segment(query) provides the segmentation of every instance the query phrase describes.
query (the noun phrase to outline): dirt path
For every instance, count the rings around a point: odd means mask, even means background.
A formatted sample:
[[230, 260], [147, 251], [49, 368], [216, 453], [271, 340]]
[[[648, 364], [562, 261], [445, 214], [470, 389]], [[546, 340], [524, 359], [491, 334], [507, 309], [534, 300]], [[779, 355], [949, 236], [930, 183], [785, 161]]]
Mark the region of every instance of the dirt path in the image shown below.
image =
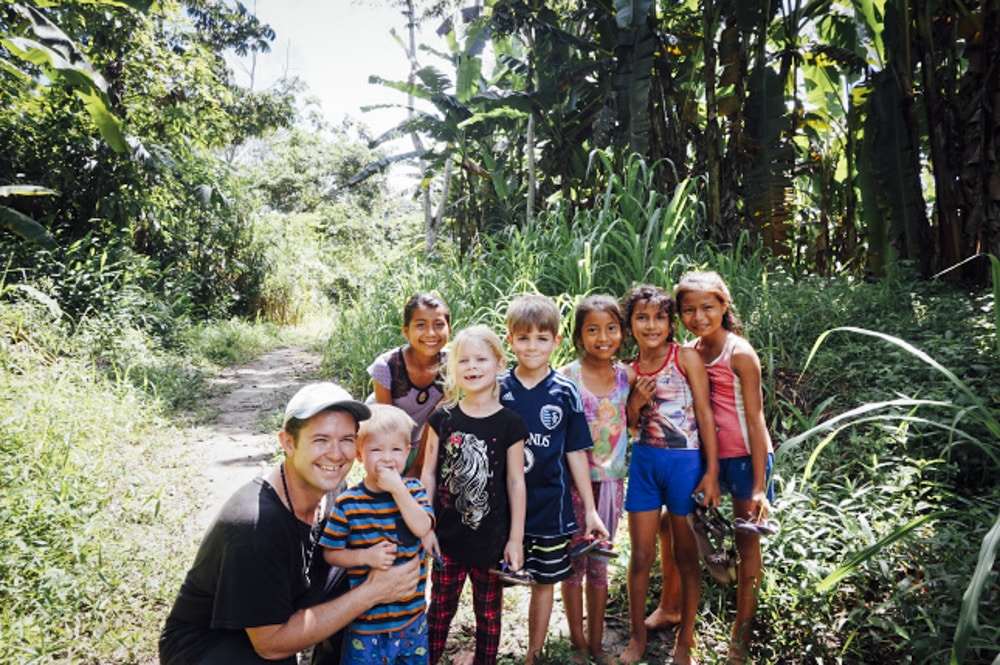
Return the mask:
[[[206, 405], [210, 413], [216, 414], [211, 421], [194, 429], [190, 436], [199, 465], [192, 471], [200, 498], [191, 513], [196, 513], [197, 530], [203, 532], [228, 497], [241, 485], [262, 473], [277, 462], [279, 450], [275, 431], [280, 427], [280, 414], [291, 395], [307, 381], [316, 380], [322, 356], [301, 346], [270, 351], [249, 364], [227, 368], [212, 383], [222, 393]], [[501, 654], [516, 660], [522, 657], [527, 646], [527, 609], [529, 594], [523, 587], [507, 589], [504, 600], [504, 626], [500, 648]], [[475, 634], [470, 600], [463, 603], [453, 623], [447, 654], [468, 649]], [[627, 641], [628, 631], [623, 616], [608, 614], [605, 623], [605, 647], [609, 653], [618, 655]], [[549, 632], [550, 636], [566, 635], [568, 630], [557, 591]], [[649, 653], [651, 663], [670, 654], [659, 640], [663, 634], [652, 635]]]
[[316, 378], [322, 359], [321, 354], [300, 347], [271, 350], [249, 364], [227, 368], [212, 381], [213, 387], [224, 392], [208, 404], [209, 411], [217, 414], [211, 422], [195, 429], [191, 439], [197, 450], [197, 459], [205, 461], [197, 468], [198, 482], [203, 488], [204, 502], [198, 507], [197, 518], [200, 527], [206, 527], [224, 502], [238, 487], [262, 473], [275, 462], [279, 449], [276, 432], [280, 425], [280, 414], [291, 395], [305, 383]]

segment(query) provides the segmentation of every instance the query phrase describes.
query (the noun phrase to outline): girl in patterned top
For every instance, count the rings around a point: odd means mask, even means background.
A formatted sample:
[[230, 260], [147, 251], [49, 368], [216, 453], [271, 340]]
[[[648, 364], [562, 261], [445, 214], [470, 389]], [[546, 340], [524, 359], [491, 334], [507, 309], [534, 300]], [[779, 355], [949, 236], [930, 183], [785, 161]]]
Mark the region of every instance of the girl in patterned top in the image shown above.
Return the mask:
[[373, 379], [374, 393], [367, 399], [368, 403], [391, 404], [404, 410], [416, 422], [411, 434], [411, 448], [406, 465], [406, 473], [411, 477], [418, 477], [422, 458], [420, 447], [427, 419], [441, 399], [443, 392], [444, 349], [449, 340], [451, 329], [450, 310], [444, 300], [435, 293], [419, 292], [412, 295], [404, 305], [402, 332], [408, 343], [387, 351], [378, 356], [366, 370]]
[[690, 665], [695, 644], [694, 625], [701, 589], [701, 570], [696, 540], [686, 516], [694, 511], [693, 493], [704, 492], [706, 504], [716, 506], [719, 500], [716, 430], [710, 403], [708, 373], [694, 349], [681, 348], [673, 339], [674, 302], [669, 293], [659, 287], [644, 285], [632, 288], [624, 299], [624, 312], [639, 351], [633, 365], [637, 375], [628, 404], [628, 422], [637, 426], [633, 443], [625, 508], [628, 513], [632, 552], [628, 573], [630, 640], [620, 659], [625, 663], [643, 660], [647, 639], [645, 610], [650, 571], [654, 558], [662, 507], [666, 507], [666, 517], [671, 529], [674, 560], [680, 575], [680, 620], [672, 660], [681, 665]]
[[[623, 505], [628, 437], [626, 405], [635, 374], [634, 370], [616, 359], [624, 334], [624, 318], [617, 301], [608, 295], [594, 295], [583, 299], [575, 309], [573, 342], [580, 357], [559, 370], [578, 384], [594, 445], [587, 453], [593, 492], [599, 514], [613, 540]], [[562, 583], [562, 598], [574, 650], [584, 657], [588, 656], [600, 664], [609, 660], [602, 647], [604, 618], [608, 597], [607, 561], [597, 557], [579, 556], [572, 559], [573, 575]], [[585, 524], [583, 504], [574, 486], [572, 496], [577, 525]], [[582, 530], [573, 535], [570, 548], [575, 549], [588, 544], [587, 535]], [[585, 577], [587, 628], [586, 638], [583, 629]]]

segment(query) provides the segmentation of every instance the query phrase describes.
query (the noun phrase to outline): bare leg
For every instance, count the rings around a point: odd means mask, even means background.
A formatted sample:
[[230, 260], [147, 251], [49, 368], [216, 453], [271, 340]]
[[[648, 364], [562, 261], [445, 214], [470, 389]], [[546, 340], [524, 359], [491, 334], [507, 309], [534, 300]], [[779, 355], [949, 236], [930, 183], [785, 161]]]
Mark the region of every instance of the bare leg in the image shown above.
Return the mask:
[[554, 599], [554, 584], [535, 584], [531, 589], [529, 608], [528, 625], [529, 638], [527, 654], [525, 660], [525, 665], [533, 665], [534, 659], [544, 645], [546, 637]]
[[695, 538], [684, 516], [670, 514], [671, 523], [674, 539], [674, 554], [680, 576], [680, 590], [681, 620], [676, 636], [673, 660], [680, 665], [688, 665], [692, 664], [691, 651], [696, 647], [695, 630], [695, 622], [701, 591], [701, 571]]
[[587, 585], [586, 590], [587, 614], [587, 643], [591, 657], [599, 663], [606, 662], [607, 656], [603, 649], [603, 636], [604, 618], [607, 605], [608, 593], [607, 587], [595, 587]]
[[[584, 634], [583, 621], [583, 588], [575, 586], [570, 586], [564, 581], [561, 586], [562, 601], [570, 634], [570, 638], [575, 656], [582, 656], [585, 662], [588, 652], [587, 641]], [[590, 612], [588, 606], [588, 629], [591, 622], [590, 618], [594, 615]]]
[[[735, 541], [740, 558], [738, 570], [736, 613], [727, 662], [736, 665], [741, 665], [747, 661], [753, 622], [763, 566], [760, 539], [758, 535], [736, 532]], [[748, 501], [734, 498], [734, 515], [741, 516], [748, 514]]]
[[631, 553], [628, 572], [628, 595], [630, 626], [630, 635], [629, 642], [620, 658], [625, 665], [643, 659], [647, 642], [647, 632], [645, 624], [646, 599], [648, 594], [649, 576], [655, 555], [655, 545], [657, 528], [659, 521], [659, 511], [629, 512], [628, 518], [631, 547]]
[[679, 624], [681, 619], [680, 606], [680, 578], [673, 554], [673, 539], [668, 512], [662, 511], [660, 518], [659, 529], [660, 559], [662, 582], [662, 587], [659, 605], [645, 620], [647, 631], [658, 630]]

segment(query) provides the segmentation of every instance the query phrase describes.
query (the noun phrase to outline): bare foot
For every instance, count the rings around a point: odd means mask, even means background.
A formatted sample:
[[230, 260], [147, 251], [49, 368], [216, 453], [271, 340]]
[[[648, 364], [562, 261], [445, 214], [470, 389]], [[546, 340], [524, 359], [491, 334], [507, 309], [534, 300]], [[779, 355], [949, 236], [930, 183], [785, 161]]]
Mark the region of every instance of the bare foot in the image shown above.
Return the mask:
[[452, 665], [472, 665], [475, 658], [475, 651], [463, 651], [455, 654], [451, 660]]
[[658, 605], [657, 608], [645, 619], [644, 623], [647, 630], [651, 631], [663, 629], [678, 625], [681, 620], [680, 612], [668, 612]]
[[603, 650], [592, 652], [591, 657], [598, 665], [619, 665], [617, 660], [612, 656]]
[[729, 649], [726, 661], [726, 665], [750, 665], [751, 661], [749, 659], [747, 651], [739, 648], [735, 645], [731, 645]]
[[626, 648], [622, 653], [619, 659], [623, 665], [628, 665], [639, 661], [643, 659], [646, 645], [638, 643], [633, 639], [630, 640]]
[[691, 654], [692, 647], [680, 644], [676, 644], [670, 662], [679, 665], [697, 665], [697, 662]]

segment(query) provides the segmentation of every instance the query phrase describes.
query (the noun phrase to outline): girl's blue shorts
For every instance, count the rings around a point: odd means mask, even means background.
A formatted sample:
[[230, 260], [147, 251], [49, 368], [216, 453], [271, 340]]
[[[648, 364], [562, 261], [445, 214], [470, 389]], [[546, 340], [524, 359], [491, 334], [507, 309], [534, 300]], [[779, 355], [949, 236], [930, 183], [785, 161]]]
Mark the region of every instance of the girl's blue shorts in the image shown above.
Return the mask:
[[695, 506], [691, 495], [704, 474], [700, 451], [688, 449], [669, 449], [637, 444], [632, 447], [625, 504], [625, 511], [630, 512], [658, 511], [665, 505], [670, 513], [680, 516], [690, 514]]
[[[719, 459], [719, 477], [720, 493], [725, 494], [731, 494], [735, 499], [750, 500], [753, 489], [753, 472], [750, 455], [738, 457]], [[774, 453], [768, 453], [766, 466], [767, 480], [767, 498], [769, 502], [774, 500], [773, 483], [771, 475]]]

